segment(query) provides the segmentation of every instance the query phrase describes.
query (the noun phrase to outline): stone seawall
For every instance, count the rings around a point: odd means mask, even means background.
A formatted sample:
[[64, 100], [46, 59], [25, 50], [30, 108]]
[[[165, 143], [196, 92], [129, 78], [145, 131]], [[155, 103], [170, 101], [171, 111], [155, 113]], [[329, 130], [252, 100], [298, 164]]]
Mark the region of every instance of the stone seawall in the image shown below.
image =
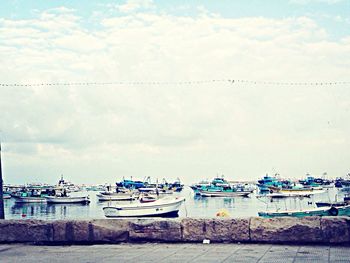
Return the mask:
[[37, 243], [66, 244], [83, 243], [87, 244], [131, 242], [202, 242], [205, 238], [213, 242], [224, 242], [229, 243], [233, 242], [272, 243], [303, 244], [307, 243], [320, 244], [335, 244], [350, 245], [350, 217], [316, 217], [294, 218], [253, 218], [223, 219], [219, 218], [211, 219], [188, 218], [178, 219], [107, 219], [85, 220], [59, 220], [53, 221], [31, 220], [0, 220], [0, 243]]

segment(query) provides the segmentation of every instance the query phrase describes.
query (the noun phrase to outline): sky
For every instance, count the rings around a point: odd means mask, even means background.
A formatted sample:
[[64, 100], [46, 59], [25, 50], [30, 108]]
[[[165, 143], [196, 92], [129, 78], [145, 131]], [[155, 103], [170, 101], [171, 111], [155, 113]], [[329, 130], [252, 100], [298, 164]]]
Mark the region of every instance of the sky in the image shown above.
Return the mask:
[[[142, 179], [149, 176], [153, 179], [172, 181], [179, 177], [186, 184], [220, 175], [230, 180], [256, 180], [266, 174], [278, 173], [285, 178], [303, 178], [308, 173], [320, 177], [325, 171], [329, 177], [340, 177], [349, 173], [350, 147], [350, 0], [307, 0], [167, 1], [144, 0], [108, 1], [86, 1], [2, 0], [0, 11], [0, 139], [2, 143], [3, 176], [5, 183], [57, 182], [62, 173], [67, 180], [77, 183], [112, 183], [125, 178]], [[98, 83], [93, 85], [61, 85], [76, 82]], [[310, 85], [316, 83], [334, 83], [330, 85]], [[302, 85], [292, 85], [287, 83], [305, 83]], [[59, 85], [45, 85], [50, 83], [62, 83]]]

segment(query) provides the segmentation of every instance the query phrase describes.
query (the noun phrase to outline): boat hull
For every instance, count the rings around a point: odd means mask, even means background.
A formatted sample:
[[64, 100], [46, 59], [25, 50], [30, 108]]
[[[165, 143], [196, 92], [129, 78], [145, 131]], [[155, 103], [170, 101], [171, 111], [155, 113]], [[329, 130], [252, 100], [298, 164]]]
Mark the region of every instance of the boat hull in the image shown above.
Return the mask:
[[47, 203], [60, 204], [64, 204], [81, 203], [89, 203], [90, 201], [88, 197], [86, 196], [82, 197], [46, 197], [47, 201]]
[[269, 194], [258, 196], [261, 197], [277, 198], [281, 198], [296, 197], [310, 197], [311, 195], [312, 194], [304, 193], [272, 193], [270, 194]]
[[348, 206], [326, 207], [321, 207], [313, 209], [302, 211], [290, 211], [268, 212], [258, 212], [259, 216], [267, 218], [280, 217], [296, 217], [317, 216], [349, 216], [350, 214], [350, 205], [346, 205]]
[[136, 199], [137, 198], [133, 195], [127, 194], [129, 195], [124, 194], [112, 195], [108, 195], [98, 194], [96, 195], [99, 201], [131, 201]]
[[46, 203], [47, 201], [45, 197], [18, 197], [15, 202], [16, 203]]
[[249, 191], [239, 191], [233, 192], [215, 191], [201, 191], [200, 194], [203, 197], [237, 197], [241, 196], [245, 197], [252, 193]]
[[177, 215], [181, 205], [185, 200], [184, 198], [179, 198], [172, 202], [167, 203], [161, 202], [154, 202], [141, 205], [128, 206], [118, 207], [104, 207], [103, 210], [106, 217], [144, 217], [171, 216], [169, 215], [175, 216]]

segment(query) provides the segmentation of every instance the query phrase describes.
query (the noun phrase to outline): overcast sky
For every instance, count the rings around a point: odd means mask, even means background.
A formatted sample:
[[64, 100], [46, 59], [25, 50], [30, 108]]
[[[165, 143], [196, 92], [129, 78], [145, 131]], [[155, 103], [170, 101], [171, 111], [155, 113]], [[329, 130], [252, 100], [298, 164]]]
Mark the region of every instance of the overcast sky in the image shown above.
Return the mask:
[[[78, 183], [95, 183], [114, 182], [126, 178], [142, 179], [146, 176], [172, 181], [178, 177], [188, 184], [220, 174], [231, 180], [255, 180], [267, 173], [278, 173], [287, 178], [302, 178], [308, 173], [318, 176], [327, 171], [329, 177], [345, 176], [350, 170], [350, 85], [271, 85], [262, 82], [323, 82], [350, 81], [350, 0], [233, 1], [155, 1], [150, 0], [102, 1], [54, 1], [2, 0], [0, 11], [0, 84], [20, 84], [90, 82], [151, 82], [142, 84], [30, 86], [0, 86], [0, 126], [3, 151], [3, 171], [5, 183], [56, 182], [62, 173], [67, 180]], [[258, 81], [258, 84], [224, 81], [210, 81], [227, 79]], [[193, 83], [205, 80], [209, 83]], [[185, 84], [177, 82], [192, 81]]]

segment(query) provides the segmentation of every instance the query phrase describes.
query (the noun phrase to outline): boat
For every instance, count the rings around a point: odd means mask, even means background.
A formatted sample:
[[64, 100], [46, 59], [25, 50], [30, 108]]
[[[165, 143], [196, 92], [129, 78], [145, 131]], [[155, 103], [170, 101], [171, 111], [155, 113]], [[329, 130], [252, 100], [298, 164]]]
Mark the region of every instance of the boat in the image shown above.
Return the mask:
[[309, 197], [312, 195], [309, 193], [292, 193], [294, 192], [288, 193], [277, 192], [275, 193], [271, 193], [267, 194], [257, 195], [257, 198], [262, 197], [276, 198], [280, 198], [297, 197]]
[[288, 181], [283, 181], [277, 178], [278, 175], [279, 177], [279, 174], [275, 174], [275, 176], [269, 176], [267, 173], [262, 179], [258, 180], [258, 184], [257, 185], [260, 191], [263, 192], [270, 191], [270, 187], [284, 188], [290, 185], [290, 182]]
[[199, 183], [191, 185], [190, 188], [194, 191], [195, 195], [200, 195], [200, 190], [203, 189], [204, 189], [210, 186], [212, 184], [207, 180], [205, 181], [200, 181]]
[[80, 187], [70, 182], [64, 180], [63, 175], [61, 175], [61, 178], [58, 182], [57, 186], [58, 188], [62, 188], [66, 190], [68, 193], [73, 192], [77, 192], [81, 191]]
[[96, 195], [99, 201], [129, 201], [137, 199], [133, 192], [126, 192], [128, 193], [122, 192], [102, 192]]
[[15, 203], [46, 203], [46, 201], [47, 201], [45, 197], [48, 195], [49, 191], [49, 189], [45, 188], [40, 188], [31, 187], [33, 188], [24, 189], [20, 191], [19, 191], [13, 195], [12, 196], [17, 199], [16, 200]]
[[5, 194], [4, 192], [3, 197], [4, 201], [6, 199], [10, 199], [11, 197], [11, 195], [9, 194]]
[[62, 204], [79, 203], [88, 204], [90, 201], [88, 196], [80, 196], [75, 197], [71, 196], [46, 196], [47, 203]]
[[185, 201], [185, 197], [166, 197], [157, 200], [153, 202], [141, 203], [141, 202], [129, 205], [119, 206], [108, 206], [103, 208], [104, 213], [106, 217], [142, 217], [173, 216], [177, 216], [181, 205]]
[[183, 190], [184, 184], [183, 185], [178, 177], [175, 182], [174, 180], [174, 182], [169, 184], [169, 189], [174, 191], [177, 192], [181, 192]]
[[225, 190], [220, 191], [210, 190], [202, 190], [201, 189], [200, 194], [202, 197], [237, 197], [239, 196], [246, 197], [253, 192], [249, 191], [245, 191]]
[[258, 212], [258, 215], [262, 217], [268, 218], [277, 217], [286, 217], [284, 216], [293, 217], [318, 216], [349, 216], [350, 214], [350, 205], [344, 205], [342, 206], [329, 206], [313, 208], [306, 209], [292, 210], [281, 210], [262, 212]]
[[324, 193], [325, 191], [326, 190], [315, 188], [297, 188], [299, 187], [288, 189], [281, 189], [273, 187], [269, 187], [270, 191], [271, 194], [276, 193], [280, 194], [284, 194], [287, 196], [308, 196], [316, 194]]
[[18, 196], [15, 202], [16, 203], [46, 203], [47, 201], [45, 197], [43, 196], [44, 197], [28, 196], [20, 196], [19, 198]]
[[157, 200], [157, 197], [148, 195], [144, 195], [146, 196], [139, 197], [141, 198], [139, 199], [141, 203], [144, 203], [153, 202]]

